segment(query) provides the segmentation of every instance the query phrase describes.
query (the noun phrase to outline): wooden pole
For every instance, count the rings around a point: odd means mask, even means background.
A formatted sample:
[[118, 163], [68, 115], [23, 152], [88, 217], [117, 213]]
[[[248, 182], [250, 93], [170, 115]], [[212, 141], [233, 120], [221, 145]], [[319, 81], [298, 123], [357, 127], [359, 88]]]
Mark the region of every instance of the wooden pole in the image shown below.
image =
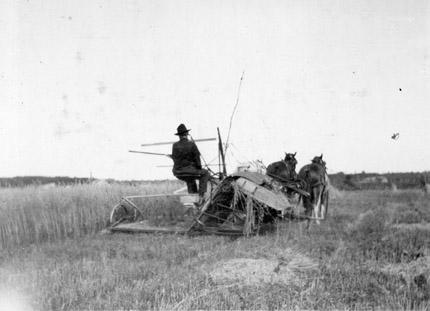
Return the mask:
[[157, 153], [150, 152], [138, 151], [129, 150], [129, 152], [134, 153], [140, 153], [154, 155], [159, 155], [166, 156], [170, 158], [171, 158], [171, 155], [167, 154]]
[[222, 141], [220, 133], [219, 128], [217, 128], [218, 134], [219, 143], [218, 141], [219, 152], [221, 156], [222, 166], [222, 175], [220, 171], [220, 179], [223, 179], [227, 174], [225, 160], [224, 149], [223, 151]]
[[[177, 141], [172, 141], [174, 142], [160, 142], [144, 144], [140, 145], [143, 147], [149, 146], [166, 145], [172, 144], [176, 142]], [[217, 138], [207, 138], [203, 139], [198, 139], [192, 140], [195, 142], [213, 141], [217, 140], [215, 139]]]

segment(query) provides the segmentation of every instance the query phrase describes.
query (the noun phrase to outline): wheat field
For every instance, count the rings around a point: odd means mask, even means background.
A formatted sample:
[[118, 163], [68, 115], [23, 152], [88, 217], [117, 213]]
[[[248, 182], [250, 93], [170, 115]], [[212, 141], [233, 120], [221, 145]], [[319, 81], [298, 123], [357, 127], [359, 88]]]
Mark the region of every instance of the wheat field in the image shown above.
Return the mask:
[[[95, 234], [107, 226], [110, 213], [115, 204], [119, 203], [121, 197], [130, 195], [139, 194], [171, 193], [181, 185], [178, 181], [166, 181], [159, 185], [154, 185], [150, 183], [134, 186], [118, 184], [111, 185], [81, 184], [64, 187], [47, 188], [35, 186], [30, 186], [22, 188], [0, 188], [0, 211], [1, 215], [0, 222], [0, 241], [3, 248], [22, 246], [85, 236]], [[157, 201], [148, 199], [147, 202], [141, 202], [142, 208], [146, 208], [143, 204], [162, 205], [166, 206], [172, 203], [167, 199]]]
[[[170, 193], [183, 185], [175, 180], [140, 186], [110, 185], [103, 187], [88, 185], [48, 189], [37, 187], [0, 189], [0, 233], [2, 250], [0, 260], [0, 309], [35, 310], [292, 310], [428, 310], [430, 305], [430, 198], [418, 190], [378, 191], [338, 191], [332, 188], [328, 219], [318, 226], [313, 224], [307, 231], [306, 224], [283, 221], [276, 223], [272, 231], [263, 235], [247, 238], [143, 234], [100, 234], [107, 224], [110, 211], [122, 196], [139, 194]], [[159, 201], [149, 207], [157, 209], [157, 217], [174, 217], [181, 214], [172, 212], [173, 202]]]

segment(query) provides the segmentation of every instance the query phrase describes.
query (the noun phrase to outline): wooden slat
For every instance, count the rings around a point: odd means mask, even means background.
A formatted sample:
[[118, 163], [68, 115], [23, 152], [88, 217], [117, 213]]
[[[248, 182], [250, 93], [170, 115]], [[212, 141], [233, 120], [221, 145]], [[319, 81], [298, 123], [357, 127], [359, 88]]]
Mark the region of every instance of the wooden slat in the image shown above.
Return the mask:
[[238, 177], [242, 177], [255, 183], [256, 184], [260, 185], [264, 183], [264, 181], [269, 181], [269, 183], [272, 179], [272, 178], [265, 174], [257, 172], [252, 172], [244, 171], [242, 172], [236, 172], [231, 176]]
[[113, 228], [109, 228], [109, 230], [113, 232], [136, 233], [162, 233], [179, 234], [183, 234], [187, 232], [189, 228], [179, 227], [160, 227], [152, 226], [145, 222], [143, 223], [137, 223], [119, 224]]
[[[173, 141], [171, 142], [159, 142], [153, 143], [141, 144], [142, 147], [150, 146], [165, 145], [170, 145], [178, 141]], [[203, 139], [195, 139], [191, 141], [198, 142], [210, 141], [214, 141], [217, 139], [215, 138], [207, 138]]]
[[277, 194], [251, 181], [244, 178], [239, 178], [234, 182], [239, 186], [241, 190], [250, 195], [256, 200], [261, 202], [269, 206], [274, 209], [284, 212], [291, 204], [284, 194], [281, 193]]

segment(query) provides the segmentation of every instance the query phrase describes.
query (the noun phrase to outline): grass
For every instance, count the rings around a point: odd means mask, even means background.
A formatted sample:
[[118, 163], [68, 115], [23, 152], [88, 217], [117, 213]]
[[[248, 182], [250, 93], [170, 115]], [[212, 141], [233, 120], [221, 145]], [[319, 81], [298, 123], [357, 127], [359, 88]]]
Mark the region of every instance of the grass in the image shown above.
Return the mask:
[[[228, 237], [202, 236], [100, 234], [99, 230], [114, 203], [123, 195], [150, 192], [162, 192], [179, 184], [174, 184], [155, 189], [141, 189], [117, 186], [107, 190], [96, 189], [91, 186], [45, 193], [33, 188], [2, 190], [2, 218], [13, 221], [13, 226], [22, 227], [21, 221], [31, 222], [27, 214], [37, 217], [42, 214], [43, 208], [58, 209], [57, 216], [36, 218], [46, 222], [43, 226], [51, 228], [50, 222], [60, 222], [53, 227], [64, 228], [76, 224], [71, 235], [65, 234], [66, 229], [47, 230], [48, 238], [31, 239], [25, 230], [17, 230], [18, 235], [13, 239], [7, 239], [0, 257], [0, 296], [11, 305], [22, 305], [23, 309], [46, 310], [217, 310], [277, 310], [281, 309], [320, 310], [428, 310], [430, 305], [430, 255], [429, 251], [430, 231], [427, 226], [430, 213], [430, 201], [418, 191], [381, 191], [338, 192], [331, 199], [328, 219], [319, 226], [313, 224], [308, 231], [303, 223], [279, 223], [273, 232], [261, 236], [232, 239]], [[292, 277], [296, 281], [287, 284], [271, 283], [250, 284], [246, 282], [219, 284], [211, 277], [211, 272], [222, 262], [243, 259], [276, 259], [288, 249], [318, 263], [318, 269], [295, 271]], [[410, 212], [420, 216], [413, 218], [416, 227], [411, 224]], [[82, 216], [88, 216], [98, 224], [83, 220]], [[82, 206], [88, 206], [98, 210], [89, 212]], [[73, 222], [67, 219], [74, 218], [79, 220]]]
[[[43, 187], [31, 186], [23, 188], [6, 188], [0, 189], [0, 244], [2, 248], [22, 246], [79, 237], [95, 234], [107, 226], [110, 212], [114, 205], [118, 203], [122, 196], [141, 194], [170, 193], [181, 183], [167, 181], [163, 184], [157, 187], [150, 184], [139, 186], [129, 186], [118, 184], [110, 186], [100, 186], [85, 184], [80, 184], [70, 187], [61, 187], [45, 189]], [[155, 206], [166, 203], [161, 199], [153, 199], [145, 203]], [[142, 210], [155, 210], [141, 204]]]

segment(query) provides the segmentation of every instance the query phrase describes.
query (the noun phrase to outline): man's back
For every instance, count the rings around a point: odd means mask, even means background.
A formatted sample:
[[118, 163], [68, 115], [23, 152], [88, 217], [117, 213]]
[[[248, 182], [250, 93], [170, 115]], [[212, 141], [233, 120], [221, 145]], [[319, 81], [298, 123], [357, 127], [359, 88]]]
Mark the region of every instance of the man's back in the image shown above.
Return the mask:
[[200, 154], [199, 150], [194, 142], [190, 141], [186, 138], [181, 138], [179, 142], [174, 143], [172, 149], [172, 158], [174, 162], [173, 173], [183, 168], [191, 166], [195, 168], [201, 169]]

